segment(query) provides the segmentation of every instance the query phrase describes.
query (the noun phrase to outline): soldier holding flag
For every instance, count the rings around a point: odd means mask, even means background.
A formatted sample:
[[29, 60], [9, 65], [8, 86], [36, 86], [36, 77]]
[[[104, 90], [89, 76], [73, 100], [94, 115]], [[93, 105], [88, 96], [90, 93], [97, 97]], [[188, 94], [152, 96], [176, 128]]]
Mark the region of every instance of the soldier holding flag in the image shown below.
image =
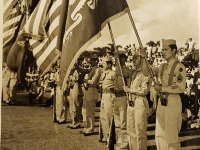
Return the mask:
[[163, 57], [168, 62], [163, 64], [158, 68], [154, 68], [153, 70], [155, 74], [159, 76], [161, 83], [162, 84], [155, 84], [155, 91], [160, 92], [160, 96], [157, 108], [156, 119], [156, 131], [155, 135], [156, 141], [156, 145], [158, 150], [168, 149], [172, 149], [175, 150], [180, 149], [180, 143], [178, 137], [181, 128], [182, 120], [182, 114], [181, 116], [182, 108], [181, 99], [179, 95], [179, 94], [184, 92], [186, 84], [186, 69], [184, 65], [178, 61], [175, 57], [177, 52], [177, 48], [176, 41], [172, 39], [162, 39], [162, 44], [163, 50], [162, 48]]
[[140, 56], [140, 51], [138, 51], [133, 54], [133, 65], [135, 66], [136, 70], [132, 71], [130, 78], [131, 84], [130, 82], [130, 87], [126, 86], [124, 86], [124, 91], [128, 93], [129, 93], [129, 99], [127, 111], [127, 132], [130, 150], [139, 149], [143, 150], [147, 149], [147, 134], [146, 132], [148, 123], [147, 121], [149, 113], [149, 108], [148, 101], [146, 97], [150, 89], [151, 83], [151, 78], [144, 75], [142, 71], [143, 59], [141, 55]]

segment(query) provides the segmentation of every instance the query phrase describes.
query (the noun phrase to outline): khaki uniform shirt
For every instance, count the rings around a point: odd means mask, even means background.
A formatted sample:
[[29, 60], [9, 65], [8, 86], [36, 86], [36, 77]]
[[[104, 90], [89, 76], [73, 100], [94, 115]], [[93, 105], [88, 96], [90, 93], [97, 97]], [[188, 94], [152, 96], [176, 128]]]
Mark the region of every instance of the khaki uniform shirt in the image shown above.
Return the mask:
[[113, 70], [109, 69], [110, 70], [103, 71], [103, 73], [101, 75], [100, 79], [100, 83], [102, 83], [102, 87], [104, 91], [106, 89], [114, 88], [114, 82], [116, 78], [116, 74]]
[[[170, 72], [175, 61], [177, 61], [177, 59], [175, 58], [173, 59], [167, 63], [161, 64], [159, 68], [154, 68], [153, 70], [156, 75], [158, 75], [159, 78], [162, 84], [162, 92], [171, 93], [183, 93], [185, 91], [186, 85], [186, 70], [185, 66], [181, 63], [178, 63], [174, 71], [172, 83], [172, 85], [168, 85], [168, 81], [170, 76]], [[164, 65], [164, 70], [163, 75], [161, 75], [162, 70], [162, 66]]]

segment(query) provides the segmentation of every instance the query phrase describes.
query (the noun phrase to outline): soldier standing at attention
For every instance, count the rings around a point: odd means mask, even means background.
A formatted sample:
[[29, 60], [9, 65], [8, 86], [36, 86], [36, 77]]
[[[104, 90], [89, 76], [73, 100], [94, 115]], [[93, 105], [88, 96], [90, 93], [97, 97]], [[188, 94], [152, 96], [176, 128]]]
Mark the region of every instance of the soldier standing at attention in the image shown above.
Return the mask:
[[153, 70], [155, 74], [156, 75], [160, 78], [161, 84], [156, 84], [154, 85], [156, 92], [160, 92], [160, 96], [157, 108], [156, 119], [156, 128], [155, 135], [156, 145], [158, 150], [164, 150], [168, 149], [173, 150], [179, 150], [180, 148], [180, 142], [178, 138], [181, 127], [182, 121], [182, 114], [181, 116], [182, 108], [181, 99], [179, 95], [179, 94], [184, 92], [186, 85], [186, 69], [184, 65], [178, 61], [175, 57], [177, 50], [176, 41], [172, 39], [162, 39], [162, 51], [163, 57], [167, 62], [168, 63], [161, 64], [159, 68], [154, 68]]
[[102, 96], [100, 110], [100, 121], [102, 126], [102, 130], [103, 138], [101, 142], [107, 143], [107, 142], [109, 138], [109, 129], [111, 124], [111, 120], [113, 115], [114, 101], [115, 96], [114, 91], [114, 82], [116, 78], [116, 73], [111, 69], [112, 67], [112, 58], [110, 57], [104, 57], [102, 62], [103, 68], [103, 72], [101, 75], [99, 83], [102, 85]]
[[[127, 58], [126, 54], [125, 56], [125, 51], [120, 51], [115, 53], [115, 59], [118, 59], [119, 57], [120, 66], [117, 60], [115, 69], [116, 75], [116, 79], [114, 82], [114, 91], [115, 95], [114, 104], [114, 120], [115, 124], [116, 140], [116, 150], [121, 149], [126, 149], [128, 148], [127, 131], [127, 96], [125, 91], [124, 93], [123, 86], [124, 86], [123, 79], [124, 77], [125, 84], [128, 83], [128, 79], [130, 78], [126, 78], [130, 75], [130, 71], [132, 71], [127, 67], [125, 66], [125, 62]], [[122, 73], [121, 75], [120, 67], [121, 67]]]
[[12, 71], [10, 75], [11, 76], [10, 81], [10, 88], [9, 86], [10, 90], [10, 99], [9, 104], [13, 104], [14, 99], [15, 101], [17, 90], [17, 73]]
[[3, 101], [8, 104], [9, 104], [10, 96], [10, 76], [11, 72], [9, 68], [6, 66], [3, 71], [3, 76], [2, 74], [3, 78], [3, 82], [2, 86], [3, 90]]
[[92, 135], [94, 132], [95, 113], [96, 102], [99, 96], [99, 94], [97, 90], [97, 84], [101, 75], [101, 70], [102, 69], [98, 68], [98, 64], [99, 60], [97, 54], [93, 54], [90, 59], [90, 63], [92, 68], [88, 75], [88, 79], [83, 79], [84, 85], [85, 85], [85, 89], [83, 99], [82, 113], [83, 117], [84, 128], [83, 132], [85, 136], [90, 135]]
[[150, 77], [145, 77], [141, 69], [142, 68], [143, 60], [142, 56], [140, 54], [140, 50], [133, 54], [133, 64], [137, 70], [133, 70], [130, 77], [131, 78], [130, 89], [128, 86], [124, 86], [124, 91], [128, 93], [129, 93], [129, 102], [127, 110], [127, 132], [130, 150], [136, 150], [134, 149], [146, 150], [147, 148], [147, 134], [146, 132], [148, 123], [147, 119], [148, 119], [149, 112], [149, 108], [148, 101], [146, 97], [150, 89], [151, 84], [151, 80]]

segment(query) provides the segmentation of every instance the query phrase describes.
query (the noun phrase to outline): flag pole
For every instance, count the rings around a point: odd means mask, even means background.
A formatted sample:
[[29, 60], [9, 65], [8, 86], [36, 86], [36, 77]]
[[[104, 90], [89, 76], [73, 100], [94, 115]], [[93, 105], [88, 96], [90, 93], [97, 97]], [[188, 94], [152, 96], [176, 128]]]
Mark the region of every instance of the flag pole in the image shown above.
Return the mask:
[[[114, 149], [114, 145], [115, 137], [116, 136], [115, 133], [115, 125], [114, 118], [114, 114], [113, 115], [111, 121], [111, 123], [109, 131], [109, 139], [107, 144], [107, 148], [108, 146], [109, 150], [113, 150]], [[110, 22], [108, 22], [108, 26], [111, 37], [115, 52], [118, 53], [118, 50], [117, 50], [113, 34], [111, 27]], [[122, 76], [123, 85], [126, 85], [125, 82], [121, 67], [120, 60], [119, 62], [119, 57], [117, 57], [117, 62], [119, 66], [121, 76]], [[126, 92], [126, 94], [128, 98], [128, 94]], [[114, 108], [113, 107], [113, 112], [114, 112]]]
[[[110, 22], [108, 22], [108, 26], [111, 37], [114, 48], [115, 52], [118, 53], [115, 42], [113, 34], [111, 27]], [[126, 85], [125, 82], [122, 71], [121, 66], [119, 59], [119, 57], [117, 57], [117, 61], [119, 65], [120, 73], [122, 76], [123, 85]]]
[[[128, 9], [128, 14], [132, 25], [134, 30], [139, 44], [142, 50], [143, 50], [143, 46], [140, 38], [137, 30], [132, 16], [129, 7]], [[146, 57], [146, 54], [144, 58], [144, 59], [147, 65], [147, 67], [150, 73], [151, 77], [153, 81], [153, 82], [157, 84], [157, 83], [153, 75], [153, 72], [150, 66]]]

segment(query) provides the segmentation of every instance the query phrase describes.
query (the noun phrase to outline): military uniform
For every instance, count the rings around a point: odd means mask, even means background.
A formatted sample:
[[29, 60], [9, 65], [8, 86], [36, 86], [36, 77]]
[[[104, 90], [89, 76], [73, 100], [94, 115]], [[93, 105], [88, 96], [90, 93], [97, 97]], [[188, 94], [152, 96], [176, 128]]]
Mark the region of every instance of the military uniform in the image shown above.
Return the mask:
[[151, 81], [150, 77], [145, 77], [141, 71], [141, 69], [137, 69], [139, 70], [135, 70], [131, 76], [131, 81], [129, 99], [129, 104], [127, 110], [127, 132], [130, 150], [139, 149], [143, 150], [147, 149], [147, 134], [146, 132], [148, 123], [147, 120], [149, 113], [149, 108], [148, 101], [146, 97], [150, 89], [151, 83]]
[[10, 84], [10, 76], [11, 72], [9, 68], [5, 67], [3, 71], [3, 76], [2, 74], [3, 80], [2, 81], [3, 95], [3, 101], [7, 103], [9, 103], [10, 97], [10, 92], [9, 88]]
[[13, 72], [11, 72], [10, 77], [10, 88], [9, 86], [10, 90], [10, 102], [12, 105], [13, 100], [16, 98], [17, 86], [17, 73]]
[[82, 96], [83, 98], [83, 91], [81, 86], [83, 79], [83, 78], [85, 74], [85, 70], [81, 68], [78, 66], [74, 72], [72, 76], [72, 80], [73, 84], [70, 90], [69, 99], [69, 108], [70, 114], [72, 121], [71, 125], [68, 127], [75, 128], [73, 129], [81, 127], [80, 126], [81, 121], [82, 117], [82, 112], [81, 114], [82, 109], [82, 105], [83, 101]]
[[[123, 89], [124, 84], [118, 63], [118, 61], [116, 61], [116, 68], [115, 70], [116, 74], [116, 78], [114, 82], [114, 92], [115, 96], [114, 101], [114, 120], [115, 124], [116, 140], [116, 149], [123, 149], [128, 148], [127, 131], [127, 96]], [[124, 80], [127, 84], [128, 81], [128, 78], [127, 78], [130, 74], [130, 69], [124, 65], [121, 67], [124, 79]]]
[[105, 140], [107, 141], [109, 137], [109, 129], [111, 124], [111, 120], [113, 115], [114, 101], [115, 97], [114, 90], [114, 82], [116, 78], [116, 73], [110, 69], [106, 70], [104, 70], [102, 74], [101, 73], [100, 82], [102, 85], [102, 96], [100, 110], [100, 119], [102, 127], [103, 137], [104, 135], [103, 141]]
[[[182, 114], [181, 116], [182, 108], [181, 99], [179, 95], [179, 94], [184, 92], [186, 85], [186, 71], [185, 66], [181, 63], [175, 58], [173, 58], [167, 63], [161, 64], [159, 68], [155, 68], [153, 69], [154, 73], [158, 76], [162, 84], [161, 86], [161, 90], [160, 97], [158, 103], [156, 117], [156, 128], [155, 135], [156, 145], [158, 150], [163, 150], [167, 149], [174, 150], [180, 149], [180, 143], [178, 137], [181, 128], [182, 120]], [[176, 44], [175, 40], [163, 40], [163, 46], [167, 45]]]
[[86, 86], [86, 90], [84, 91], [83, 102], [82, 111], [84, 126], [84, 130], [82, 131], [86, 134], [89, 134], [94, 132], [95, 113], [96, 102], [99, 96], [99, 94], [96, 88], [99, 81], [99, 80], [101, 73], [101, 69], [96, 66], [92, 68], [92, 69], [88, 75], [87, 84], [85, 85], [88, 85], [88, 89]]
[[55, 74], [55, 81], [57, 85], [56, 88], [56, 101], [55, 105], [56, 105], [55, 111], [56, 109], [56, 119], [57, 123], [65, 123], [66, 121], [66, 101], [65, 101], [66, 99], [64, 97], [63, 92], [59, 84], [59, 73], [58, 70]]

